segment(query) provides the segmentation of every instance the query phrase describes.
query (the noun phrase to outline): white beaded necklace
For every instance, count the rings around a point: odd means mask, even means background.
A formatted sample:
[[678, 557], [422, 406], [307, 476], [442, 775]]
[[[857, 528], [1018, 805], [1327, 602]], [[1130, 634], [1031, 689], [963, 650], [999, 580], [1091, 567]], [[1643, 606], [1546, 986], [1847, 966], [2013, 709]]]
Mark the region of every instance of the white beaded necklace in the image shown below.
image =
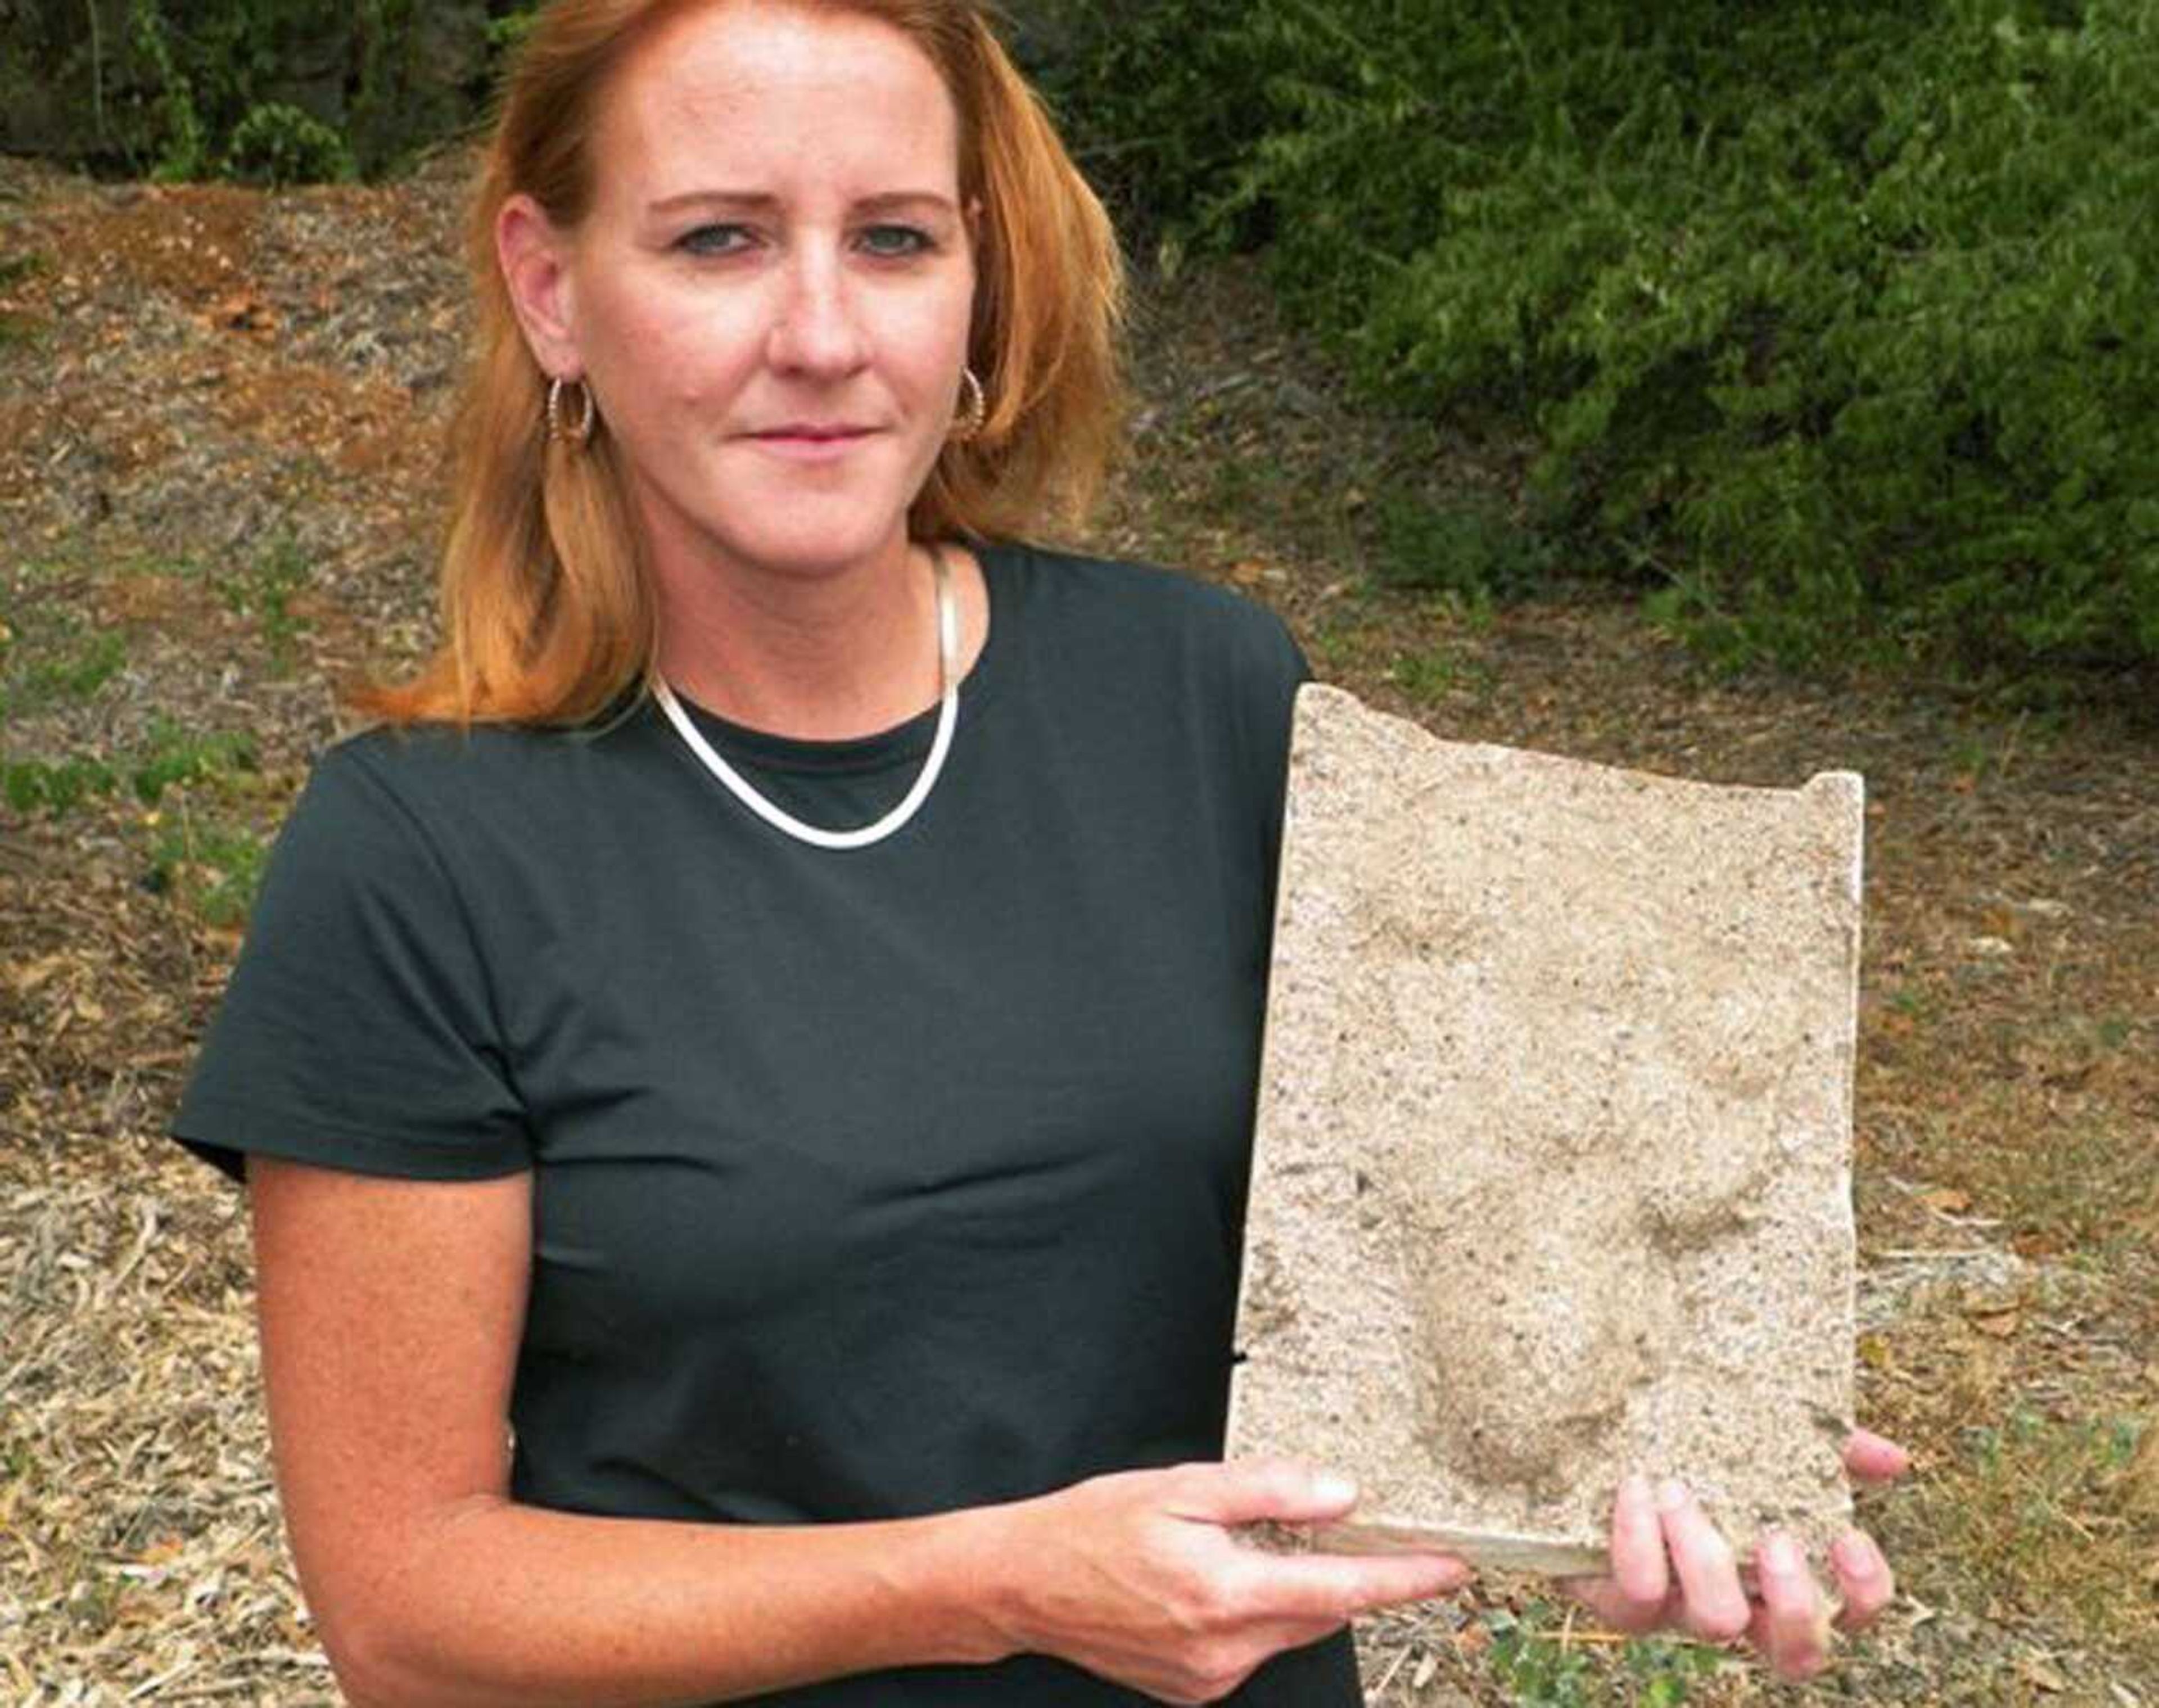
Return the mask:
[[712, 774], [756, 815], [784, 833], [818, 847], [844, 850], [868, 846], [896, 832], [913, 817], [933, 789], [945, 761], [956, 723], [958, 619], [947, 563], [942, 551], [933, 544], [929, 549], [935, 572], [940, 694], [940, 717], [930, 753], [909, 793], [882, 819], [852, 831], [831, 831], [804, 823], [761, 794], [712, 747], [691, 720], [665, 679], [655, 679], [654, 696], [690, 749]]

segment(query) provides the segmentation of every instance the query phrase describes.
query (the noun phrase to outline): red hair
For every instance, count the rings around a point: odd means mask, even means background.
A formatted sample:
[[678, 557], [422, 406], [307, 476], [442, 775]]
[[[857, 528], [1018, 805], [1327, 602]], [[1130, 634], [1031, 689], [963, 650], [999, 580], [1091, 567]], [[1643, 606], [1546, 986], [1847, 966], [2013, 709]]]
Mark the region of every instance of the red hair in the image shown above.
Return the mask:
[[[445, 635], [435, 655], [409, 683], [365, 685], [349, 697], [360, 711], [393, 722], [583, 723], [650, 675], [655, 654], [657, 609], [619, 459], [603, 424], [581, 449], [547, 436], [545, 376], [526, 345], [496, 256], [495, 220], [512, 195], [530, 194], [559, 230], [574, 228], [588, 214], [593, 191], [592, 145], [608, 80], [634, 44], [670, 16], [715, 0], [556, 0], [541, 13], [509, 74], [469, 213], [468, 257], [478, 309], [474, 348], [451, 430], [457, 466], [441, 577]], [[958, 112], [961, 200], [979, 206], [976, 295], [968, 358], [988, 395], [988, 417], [978, 435], [946, 446], [908, 513], [913, 538], [1013, 539], [1048, 520], [1076, 520], [1094, 497], [1117, 442], [1122, 410], [1114, 339], [1123, 302], [1123, 264], [1107, 217], [974, 0], [788, 0], [881, 19], [909, 37], [938, 69]]]

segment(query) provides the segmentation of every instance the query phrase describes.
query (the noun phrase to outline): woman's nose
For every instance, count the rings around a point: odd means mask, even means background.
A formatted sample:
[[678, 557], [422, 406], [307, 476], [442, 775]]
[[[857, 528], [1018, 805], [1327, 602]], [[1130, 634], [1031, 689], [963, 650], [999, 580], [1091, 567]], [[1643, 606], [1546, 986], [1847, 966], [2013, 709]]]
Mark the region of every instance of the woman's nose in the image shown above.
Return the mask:
[[868, 344], [843, 267], [836, 256], [805, 253], [792, 259], [787, 268], [782, 297], [770, 335], [769, 357], [774, 367], [818, 373], [847, 373], [867, 360]]

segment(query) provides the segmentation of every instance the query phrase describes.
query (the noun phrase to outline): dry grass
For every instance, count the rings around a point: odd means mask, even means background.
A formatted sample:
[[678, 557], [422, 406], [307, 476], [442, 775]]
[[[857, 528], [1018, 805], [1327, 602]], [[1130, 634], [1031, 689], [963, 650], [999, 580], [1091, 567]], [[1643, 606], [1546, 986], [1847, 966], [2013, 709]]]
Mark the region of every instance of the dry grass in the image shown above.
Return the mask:
[[[12, 1704], [334, 1701], [293, 1591], [263, 1456], [244, 1225], [235, 1194], [158, 1138], [231, 955], [251, 862], [335, 718], [329, 687], [364, 660], [410, 656], [427, 634], [434, 434], [455, 349], [452, 174], [400, 189], [288, 194], [101, 189], [0, 163], [0, 258], [36, 256], [0, 277], [0, 765], [50, 787], [68, 765], [106, 769], [66, 810], [0, 808], [0, 1700]], [[1390, 491], [1508, 493], [1513, 461], [1358, 416], [1277, 326], [1247, 276], [1231, 269], [1180, 282], [1141, 334], [1144, 431], [1095, 543], [1219, 576], [1282, 608], [1328, 675], [1443, 731], [1715, 779], [1789, 784], [1830, 766], [1866, 772], [1872, 799], [1857, 1181], [1864, 1271], [1861, 1375], [1868, 1420], [1918, 1450], [1912, 1486], [1867, 1504], [1908, 1591], [1882, 1631], [1846, 1657], [1831, 1685], [1866, 1701], [2159, 1703], [2159, 740], [2113, 712], [2017, 713], [1882, 680], [1825, 686], [1706, 678], [1622, 607], [1587, 598], [1514, 609], [1369, 586]], [[1492, 1581], [1473, 1599], [1372, 1622], [1362, 1634], [1375, 1701], [1783, 1701], [1752, 1667], [1603, 1638], [1530, 1584]]]

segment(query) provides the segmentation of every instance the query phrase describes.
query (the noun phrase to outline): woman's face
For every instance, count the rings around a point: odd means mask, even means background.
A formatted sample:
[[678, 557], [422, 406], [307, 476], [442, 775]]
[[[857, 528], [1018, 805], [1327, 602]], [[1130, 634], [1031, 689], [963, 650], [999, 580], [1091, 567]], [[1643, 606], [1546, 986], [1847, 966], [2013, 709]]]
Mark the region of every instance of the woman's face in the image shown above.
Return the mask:
[[976, 278], [969, 217], [958, 199], [958, 115], [937, 70], [901, 32], [862, 15], [736, 2], [697, 8], [644, 40], [609, 85], [595, 140], [596, 193], [589, 216], [541, 269], [536, 319], [560, 324], [562, 349], [539, 352], [552, 371], [583, 375], [624, 460], [665, 587], [679, 571], [724, 567], [815, 575], [899, 549], [906, 515], [950, 430], [967, 345]]

